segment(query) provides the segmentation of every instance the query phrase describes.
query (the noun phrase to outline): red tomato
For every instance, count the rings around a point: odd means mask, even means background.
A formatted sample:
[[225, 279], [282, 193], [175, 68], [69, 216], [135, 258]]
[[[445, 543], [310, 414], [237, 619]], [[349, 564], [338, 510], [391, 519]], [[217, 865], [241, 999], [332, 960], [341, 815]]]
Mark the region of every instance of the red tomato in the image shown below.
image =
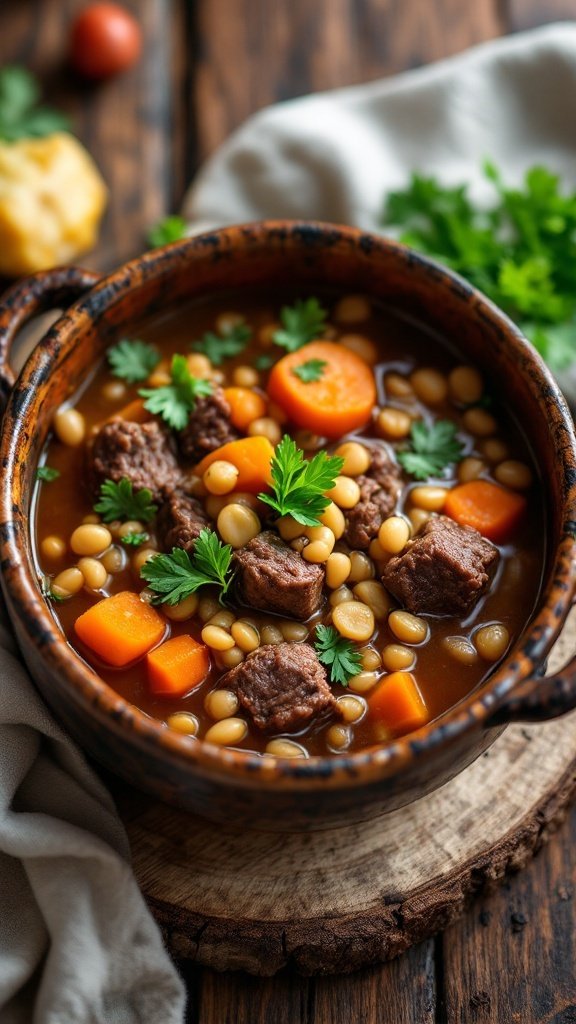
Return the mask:
[[137, 60], [141, 52], [142, 36], [139, 24], [129, 12], [117, 4], [112, 3], [98, 2], [87, 6], [74, 20], [71, 30], [71, 61], [75, 69], [87, 78], [103, 79], [114, 75], [132, 66]]

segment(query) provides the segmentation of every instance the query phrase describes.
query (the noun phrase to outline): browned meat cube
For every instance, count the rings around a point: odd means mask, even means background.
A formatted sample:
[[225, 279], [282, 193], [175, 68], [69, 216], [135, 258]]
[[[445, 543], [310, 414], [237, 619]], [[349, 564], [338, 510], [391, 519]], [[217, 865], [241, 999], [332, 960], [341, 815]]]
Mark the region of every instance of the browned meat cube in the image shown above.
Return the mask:
[[401, 472], [398, 466], [390, 457], [384, 447], [372, 447], [372, 459], [368, 473], [357, 476], [357, 482], [360, 488], [360, 502], [346, 514], [346, 529], [344, 538], [352, 549], [367, 549], [372, 539], [377, 536], [379, 528], [383, 521], [394, 511], [401, 485]]
[[306, 562], [301, 555], [292, 549], [272, 531], [264, 531], [234, 554], [233, 565], [236, 573], [235, 588], [238, 599], [247, 606], [277, 613], [301, 620], [306, 620], [317, 610], [321, 603], [325, 572], [322, 566]]
[[135, 491], [147, 488], [151, 491], [155, 501], [159, 501], [165, 493], [174, 489], [180, 480], [181, 474], [167, 429], [156, 421], [140, 423], [116, 419], [105, 424], [95, 437], [89, 452], [89, 474], [93, 491], [97, 494], [102, 483], [108, 478], [116, 483], [125, 478], [130, 480]]
[[224, 395], [222, 388], [215, 388], [211, 395], [198, 400], [186, 426], [178, 435], [178, 444], [182, 456], [189, 464], [195, 464], [208, 454], [224, 444], [239, 438], [240, 434], [232, 424], [230, 419], [231, 409]]
[[498, 565], [499, 555], [498, 549], [473, 528], [459, 525], [447, 516], [432, 517], [398, 556], [391, 558], [384, 570], [382, 581], [393, 596], [410, 612], [451, 615], [467, 614], [489, 587]]
[[282, 643], [261, 647], [240, 664], [220, 679], [219, 685], [236, 693], [242, 708], [249, 713], [257, 727], [268, 733], [294, 732], [304, 727], [312, 717], [328, 709], [337, 710], [337, 704], [327, 681], [325, 671], [311, 646], [307, 644]]
[[180, 491], [175, 491], [167, 497], [160, 508], [157, 519], [157, 532], [162, 549], [169, 552], [175, 547], [183, 548], [188, 551], [192, 549], [202, 529], [210, 524], [210, 520], [199, 500]]

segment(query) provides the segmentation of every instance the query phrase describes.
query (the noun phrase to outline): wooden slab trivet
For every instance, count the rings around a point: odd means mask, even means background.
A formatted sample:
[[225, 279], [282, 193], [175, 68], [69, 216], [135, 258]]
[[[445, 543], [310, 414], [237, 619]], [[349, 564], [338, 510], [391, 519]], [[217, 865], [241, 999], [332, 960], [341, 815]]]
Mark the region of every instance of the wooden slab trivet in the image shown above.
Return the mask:
[[[576, 790], [576, 713], [543, 725], [510, 727], [479, 760], [441, 789], [414, 804], [371, 822], [326, 832], [291, 836], [244, 832], [210, 824], [125, 789], [118, 791], [119, 806], [131, 840], [135, 875], [174, 955], [222, 970], [237, 969], [270, 976], [289, 962], [305, 973], [345, 972], [392, 958], [414, 943], [446, 927], [478, 892], [526, 864], [563, 819]], [[576, 641], [576, 609], [554, 651], [551, 668], [564, 664]]]

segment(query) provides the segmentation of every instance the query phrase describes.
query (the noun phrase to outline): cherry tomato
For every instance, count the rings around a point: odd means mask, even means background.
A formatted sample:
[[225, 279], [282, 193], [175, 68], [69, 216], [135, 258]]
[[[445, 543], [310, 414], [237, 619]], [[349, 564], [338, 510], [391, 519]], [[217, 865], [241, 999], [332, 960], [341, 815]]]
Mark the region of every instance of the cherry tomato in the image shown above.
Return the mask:
[[89, 5], [76, 17], [72, 25], [70, 47], [71, 61], [75, 69], [86, 77], [94, 79], [104, 79], [127, 69], [136, 62], [141, 52], [142, 38], [140, 26], [134, 17], [122, 7], [114, 3], [98, 2]]

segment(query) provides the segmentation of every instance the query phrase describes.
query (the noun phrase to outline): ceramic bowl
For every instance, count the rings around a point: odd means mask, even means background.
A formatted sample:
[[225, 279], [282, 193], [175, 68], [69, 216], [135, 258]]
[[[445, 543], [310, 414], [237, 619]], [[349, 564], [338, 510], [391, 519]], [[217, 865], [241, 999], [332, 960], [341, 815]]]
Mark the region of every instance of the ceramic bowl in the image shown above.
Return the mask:
[[[5, 295], [0, 312], [0, 396], [6, 402], [1, 443], [0, 535], [3, 591], [22, 652], [38, 687], [55, 714], [82, 748], [104, 765], [153, 796], [214, 819], [250, 827], [291, 831], [332, 827], [375, 816], [419, 798], [457, 774], [493, 742], [507, 722], [550, 719], [576, 707], [576, 675], [574, 662], [562, 673], [542, 679], [546, 658], [564, 623], [576, 590], [576, 441], [570, 413], [546, 366], [510, 321], [484, 297], [452, 273], [396, 243], [354, 229], [314, 223], [272, 222], [229, 228], [152, 251], [102, 278], [72, 267], [43, 273], [22, 282]], [[371, 294], [426, 324], [457, 346], [465, 360], [479, 366], [516, 415], [537, 458], [545, 491], [548, 552], [536, 614], [504, 661], [484, 683], [445, 715], [409, 736], [364, 752], [302, 761], [279, 760], [222, 749], [168, 730], [119, 697], [68, 645], [41, 594], [33, 559], [30, 515], [35, 468], [56, 408], [83, 381], [112, 339], [129, 332], [136, 321], [206, 294], [253, 286], [267, 291], [287, 281], [306, 292], [320, 286]], [[34, 312], [51, 307], [67, 309], [36, 347], [17, 380], [9, 367], [10, 350], [17, 330]]]

